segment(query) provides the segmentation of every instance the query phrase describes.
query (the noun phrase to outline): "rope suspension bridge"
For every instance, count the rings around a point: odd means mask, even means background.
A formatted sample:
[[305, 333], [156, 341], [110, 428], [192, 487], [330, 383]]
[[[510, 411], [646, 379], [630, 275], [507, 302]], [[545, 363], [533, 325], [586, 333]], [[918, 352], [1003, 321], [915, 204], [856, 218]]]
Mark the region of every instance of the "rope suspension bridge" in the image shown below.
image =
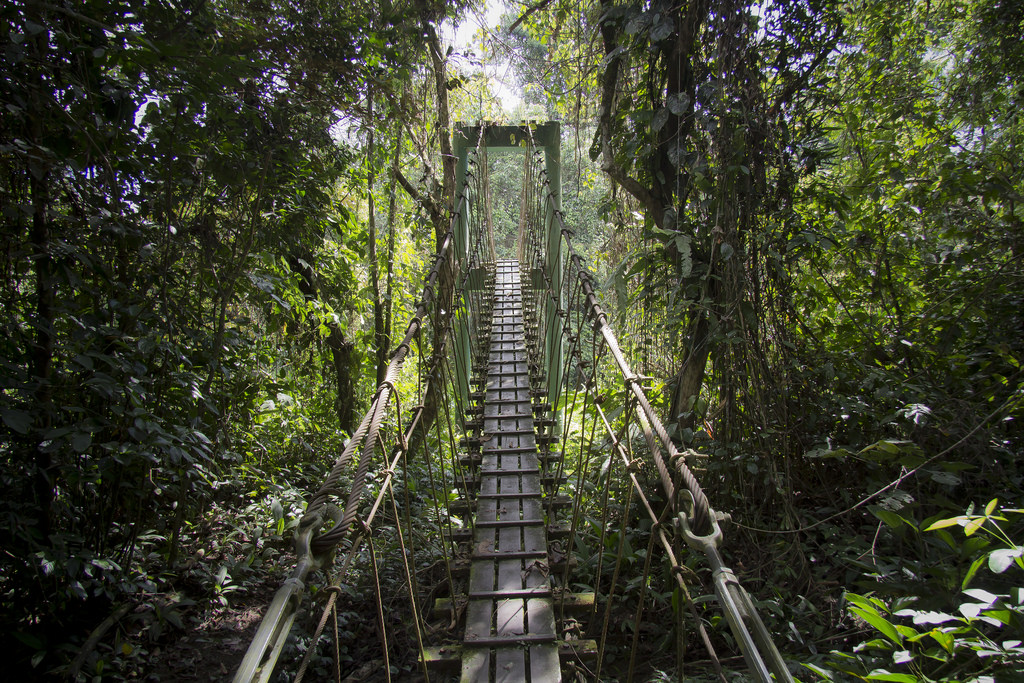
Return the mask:
[[[643, 378], [633, 371], [600, 304], [595, 281], [576, 249], [561, 211], [559, 124], [542, 124], [461, 126], [454, 137], [461, 185], [450, 229], [442, 240], [413, 316], [362, 421], [319, 489], [310, 498], [296, 535], [296, 565], [271, 602], [234, 680], [238, 683], [271, 680], [309, 583], [322, 574], [332, 577], [313, 640], [319, 640], [335, 613], [342, 583], [365, 557], [375, 578], [382, 678], [391, 679], [391, 652], [374, 541], [383, 517], [395, 526], [421, 674], [425, 680], [520, 681], [609, 680], [606, 657], [614, 598], [629, 570], [622, 561], [627, 513], [612, 520], [608, 511], [624, 502], [623, 511], [639, 508], [650, 529], [626, 678], [634, 675], [654, 546], [660, 546], [679, 599], [676, 625], [654, 624], [656, 630], [681, 632], [684, 618], [700, 637], [699, 647], [718, 680], [727, 680], [706, 624], [689, 592], [697, 578], [683, 565], [684, 553], [699, 553], [710, 570], [714, 593], [750, 678], [763, 681], [793, 679], [749, 597], [720, 553], [725, 516], [712, 509], [687, 460], [695, 453], [678, 451], [647, 397]], [[525, 157], [517, 258], [498, 259], [485, 210], [488, 150], [520, 150]], [[422, 457], [430, 481], [429, 502], [451, 595], [424, 605], [431, 587], [420, 585], [410, 513], [407, 464]], [[446, 618], [451, 628], [430, 629], [425, 619], [432, 613]], [[296, 681], [306, 677], [314, 644], [297, 667]], [[584, 532], [597, 535], [596, 548], [584, 546]], [[637, 474], [652, 467], [654, 488]], [[615, 410], [604, 410], [612, 393], [620, 397]], [[688, 644], [679, 635], [677, 662]], [[615, 501], [613, 491], [625, 491], [625, 501]]]

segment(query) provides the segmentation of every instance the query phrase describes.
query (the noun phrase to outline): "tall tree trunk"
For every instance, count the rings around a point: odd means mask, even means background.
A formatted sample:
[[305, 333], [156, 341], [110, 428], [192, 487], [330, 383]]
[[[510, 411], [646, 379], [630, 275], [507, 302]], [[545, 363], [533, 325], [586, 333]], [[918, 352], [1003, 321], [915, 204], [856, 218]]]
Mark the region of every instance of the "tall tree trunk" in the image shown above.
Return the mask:
[[[329, 331], [325, 341], [331, 353], [331, 363], [337, 386], [335, 406], [340, 428], [351, 435], [355, 427], [355, 382], [353, 376], [355, 372], [355, 343], [347, 338], [339, 326], [333, 320], [325, 323]], [[289, 258], [289, 265], [292, 270], [300, 275], [299, 289], [308, 300], [319, 299], [319, 290], [316, 275], [311, 266], [314, 261], [312, 251], [307, 249], [302, 253], [296, 254]], [[320, 323], [311, 316], [306, 320], [311, 326], [318, 327]]]
[[[454, 207], [456, 192], [456, 159], [454, 155], [451, 141], [452, 131], [445, 62], [436, 29], [432, 21], [424, 19], [423, 24], [424, 31], [427, 38], [434, 76], [437, 101], [437, 124], [439, 141], [442, 158], [442, 188], [445, 204], [450, 212]], [[439, 225], [434, 228], [438, 248], [448, 227]]]
[[[372, 124], [368, 129], [367, 161], [368, 233], [369, 271], [372, 290], [374, 294], [373, 307], [374, 331], [374, 343], [376, 362], [376, 382], [378, 386], [383, 381], [386, 373], [388, 344], [385, 333], [384, 309], [386, 304], [381, 295], [377, 243], [376, 211], [374, 194], [376, 153], [374, 128]], [[368, 96], [368, 121], [374, 122], [372, 91]]]
[[396, 243], [397, 189], [395, 182], [400, 172], [402, 141], [402, 127], [399, 123], [396, 127], [394, 146], [394, 153], [391, 172], [392, 181], [389, 185], [390, 189], [387, 224], [388, 228], [388, 242], [386, 282], [384, 328], [384, 336], [388, 350], [392, 342], [394, 270], [394, 264]]
[[[684, 349], [685, 357], [678, 373], [675, 378], [675, 385], [670, 406], [671, 416], [681, 430], [697, 427], [697, 415], [694, 406], [702, 388], [711, 351], [710, 335], [711, 331], [710, 317], [712, 310], [698, 310]], [[706, 300], [714, 299], [714, 294], [710, 293]]]
[[[31, 355], [31, 376], [36, 385], [33, 396], [37, 418], [36, 426], [39, 434], [45, 434], [51, 426], [52, 414], [52, 364], [54, 352], [53, 321], [54, 287], [52, 258], [50, 252], [50, 230], [48, 214], [49, 198], [48, 185], [49, 173], [45, 172], [37, 179], [33, 174], [30, 179], [30, 188], [33, 212], [30, 235], [33, 265], [35, 270], [36, 304], [35, 338]], [[39, 524], [42, 537], [47, 538], [52, 530], [52, 505], [54, 501], [55, 467], [52, 454], [40, 444], [34, 450], [35, 469], [34, 478], [35, 497], [40, 517]]]
[[335, 406], [340, 428], [350, 435], [355, 428], [355, 389], [354, 376], [355, 343], [349, 340], [335, 323], [331, 322], [328, 326], [330, 331], [326, 341], [332, 355], [332, 361], [337, 387], [337, 392]]
[[[35, 272], [36, 305], [34, 326], [35, 336], [30, 355], [30, 379], [36, 383], [33, 393], [33, 410], [36, 414], [35, 426], [39, 435], [45, 435], [52, 425], [52, 371], [54, 352], [54, 267], [51, 251], [50, 219], [49, 212], [51, 199], [50, 170], [41, 162], [38, 168], [30, 162], [27, 172], [32, 212], [30, 231], [30, 244], [31, 262]], [[39, 515], [39, 528], [42, 538], [47, 539], [52, 530], [57, 468], [52, 454], [40, 442], [34, 446], [34, 493]], [[49, 98], [51, 87], [41, 70], [33, 76], [34, 86], [30, 92], [30, 111], [45, 112], [50, 108]], [[31, 52], [37, 64], [43, 65], [47, 63], [48, 40], [49, 32], [43, 30], [29, 41]], [[32, 143], [42, 147], [46, 133], [40, 116], [33, 116], [29, 128]], [[43, 10], [30, 8], [30, 17], [41, 26], [49, 25]]]
[[[442, 245], [443, 239], [448, 232], [456, 195], [456, 161], [451, 144], [451, 124], [445, 62], [433, 18], [425, 8], [422, 15], [422, 23], [432, 63], [437, 101], [437, 123], [440, 148], [442, 156], [442, 182], [443, 202], [447, 209], [442, 223], [435, 223], [435, 240], [438, 249]], [[452, 249], [441, 268], [432, 315], [432, 358], [444, 345], [444, 340], [452, 314], [455, 287], [461, 265]], [[424, 397], [424, 408], [421, 420], [423, 435], [432, 426], [438, 412], [439, 402], [439, 389], [436, 382], [431, 382]], [[413, 443], [417, 447], [422, 440]], [[410, 454], [416, 449], [410, 447]]]

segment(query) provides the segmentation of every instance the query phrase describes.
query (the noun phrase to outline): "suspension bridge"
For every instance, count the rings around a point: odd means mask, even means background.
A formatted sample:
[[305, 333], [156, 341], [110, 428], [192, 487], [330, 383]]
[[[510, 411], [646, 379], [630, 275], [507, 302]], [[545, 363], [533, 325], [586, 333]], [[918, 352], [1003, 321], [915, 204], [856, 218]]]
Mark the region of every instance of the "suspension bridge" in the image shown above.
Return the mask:
[[[396, 526], [421, 678], [464, 682], [598, 680], [613, 680], [605, 666], [613, 598], [628, 570], [622, 563], [623, 528], [616, 537], [610, 516], [612, 485], [626, 492], [625, 511], [635, 504], [650, 524], [642, 587], [646, 585], [657, 545], [679, 594], [678, 619], [699, 635], [699, 644], [678, 643], [678, 662], [684, 662], [683, 649], [700, 650], [719, 680], [726, 681], [723, 661], [733, 662], [754, 681], [793, 680], [773, 640], [720, 550], [725, 516], [712, 510], [684, 452], [676, 448], [646, 395], [643, 378], [631, 369], [599, 300], [595, 281], [573, 245], [573, 233], [561, 213], [560, 130], [558, 122], [503, 126], [483, 124], [459, 127], [454, 137], [461, 186], [450, 229], [441, 242], [413, 316], [362, 421], [319, 489], [311, 496], [295, 537], [296, 567], [275, 595], [235, 676], [236, 683], [271, 680], [310, 582], [328, 576], [313, 643], [324, 636], [346, 577], [367, 557], [380, 594], [375, 537], [383, 517]], [[519, 150], [525, 160], [516, 258], [498, 259], [485, 209], [488, 151]], [[426, 603], [432, 587], [419, 584], [405, 473], [411, 458], [423, 458], [430, 478], [430, 520], [436, 528], [450, 595]], [[741, 659], [721, 657], [690, 593], [697, 577], [682, 564], [686, 553], [698, 553], [710, 573], [711, 586]], [[391, 680], [389, 626], [380, 599], [376, 606], [383, 679]], [[643, 593], [634, 613], [628, 677], [632, 678], [643, 616]], [[306, 678], [314, 645], [310, 645], [294, 679]], [[584, 531], [598, 534], [597, 551], [582, 548]], [[426, 627], [431, 613], [447, 620], [449, 629]], [[602, 551], [618, 538], [619, 553], [613, 558]], [[612, 582], [602, 581], [607, 563], [614, 563]], [[612, 393], [619, 397], [615, 411], [604, 410]], [[655, 631], [670, 631], [679, 625], [655, 624]], [[637, 476], [645, 468], [655, 476]]]

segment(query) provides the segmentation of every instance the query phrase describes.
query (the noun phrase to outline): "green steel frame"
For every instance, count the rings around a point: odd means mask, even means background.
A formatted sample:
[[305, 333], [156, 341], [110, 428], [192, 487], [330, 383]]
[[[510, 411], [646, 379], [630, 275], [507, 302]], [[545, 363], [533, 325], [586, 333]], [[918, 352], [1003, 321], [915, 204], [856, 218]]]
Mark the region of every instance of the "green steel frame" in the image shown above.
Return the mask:
[[[546, 252], [544, 256], [545, 273], [555, 288], [560, 289], [563, 273], [562, 241], [559, 224], [555, 214], [561, 212], [561, 138], [560, 121], [550, 121], [545, 123], [525, 122], [518, 125], [497, 125], [485, 123], [457, 125], [453, 137], [453, 148], [457, 158], [457, 184], [468, 183], [468, 153], [481, 139], [481, 126], [484, 127], [482, 145], [497, 151], [528, 150], [532, 139], [533, 146], [544, 150], [546, 174], [549, 184], [551, 201], [545, 203]], [[547, 367], [548, 392], [553, 401], [557, 398], [562, 380], [563, 355], [561, 325], [557, 310], [548, 305], [545, 322], [545, 360]], [[465, 210], [459, 217], [455, 234], [455, 256], [461, 268], [468, 266], [469, 238], [469, 224]], [[463, 367], [470, 367], [468, 338], [458, 345], [466, 355]], [[564, 300], [558, 308], [564, 308]]]

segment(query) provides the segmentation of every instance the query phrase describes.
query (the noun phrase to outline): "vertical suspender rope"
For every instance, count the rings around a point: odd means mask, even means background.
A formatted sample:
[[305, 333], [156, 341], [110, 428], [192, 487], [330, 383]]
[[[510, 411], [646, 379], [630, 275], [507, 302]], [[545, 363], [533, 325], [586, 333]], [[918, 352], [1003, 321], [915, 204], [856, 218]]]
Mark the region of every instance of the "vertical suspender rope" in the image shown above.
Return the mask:
[[[560, 212], [554, 209], [550, 190], [547, 198], [567, 246], [567, 260], [574, 266], [585, 296], [587, 310], [625, 381], [627, 390], [637, 403], [635, 414], [652, 456], [666, 495], [675, 512], [676, 527], [691, 548], [702, 553], [710, 565], [715, 592], [731, 630], [749, 667], [761, 681], [783, 680], [788, 683], [793, 680], [783, 659], [747, 594], [730, 568], [726, 566], [719, 552], [722, 538], [719, 522], [728, 518], [713, 511], [702, 488], [686, 464], [684, 455], [678, 452], [648, 400], [638, 375], [634, 374], [619, 347], [617, 340], [599, 303], [591, 276], [582, 268], [582, 260], [573, 248], [570, 232], [565, 226]], [[670, 544], [662, 536], [667, 551], [671, 552]], [[682, 486], [677, 489], [676, 478]], [[662, 454], [664, 448], [668, 461]]]
[[[331, 563], [336, 546], [350, 536], [364, 492], [363, 484], [374, 452], [386, 407], [392, 398], [399, 371], [410, 351], [412, 341], [423, 326], [423, 320], [435, 298], [435, 287], [443, 275], [441, 269], [453, 248], [454, 231], [450, 228], [444, 237], [427, 277], [414, 316], [407, 326], [405, 336], [392, 355], [385, 377], [374, 396], [371, 406], [322, 485], [311, 498], [296, 534], [296, 565], [290, 577], [282, 584], [270, 605], [233, 679], [235, 683], [265, 682], [269, 680], [297, 614], [305, 589], [305, 582], [312, 572]], [[339, 492], [338, 486], [358, 451], [360, 455], [344, 511], [339, 510], [329, 503]], [[457, 204], [452, 228], [467, 200], [464, 190]], [[410, 426], [410, 432], [416, 428], [423, 413], [420, 408]], [[320, 534], [321, 529], [329, 520], [334, 526]], [[360, 537], [356, 533], [353, 543]]]

